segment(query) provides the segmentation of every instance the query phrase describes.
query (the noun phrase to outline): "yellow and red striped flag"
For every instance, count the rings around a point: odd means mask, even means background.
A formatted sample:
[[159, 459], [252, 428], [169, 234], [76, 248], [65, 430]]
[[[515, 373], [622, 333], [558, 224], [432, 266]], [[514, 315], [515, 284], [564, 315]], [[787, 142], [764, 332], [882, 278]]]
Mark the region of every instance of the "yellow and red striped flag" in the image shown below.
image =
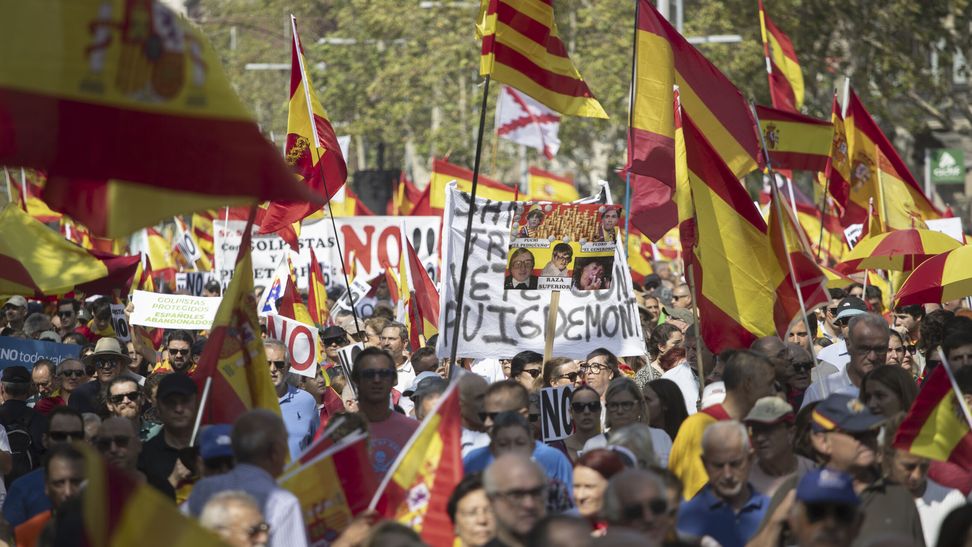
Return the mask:
[[628, 139], [628, 158], [625, 170], [632, 178], [631, 222], [653, 241], [659, 239], [676, 224], [680, 214], [675, 210], [672, 194], [675, 190], [674, 125], [671, 113], [672, 89], [677, 84], [680, 89], [683, 108], [696, 122], [711, 144], [712, 148], [737, 178], [741, 177], [762, 165], [757, 127], [747, 101], [740, 92], [721, 72], [666, 21], [648, 0], [639, 0], [637, 11], [637, 35], [633, 109]]
[[[841, 211], [841, 216], [844, 216], [844, 211], [851, 206], [849, 202], [851, 173], [851, 167], [847, 136], [844, 120], [835, 90], [832, 102], [832, 123], [834, 129], [829, 161], [822, 178], [817, 178], [826, 184], [828, 193], [832, 196]], [[852, 218], [857, 213], [852, 213]]]
[[822, 172], [826, 170], [832, 145], [834, 128], [833, 123], [788, 111], [757, 105], [756, 109], [760, 127], [774, 169], [786, 169]]
[[[286, 147], [286, 159], [306, 185], [316, 194], [328, 200], [344, 186], [347, 175], [347, 168], [336, 136], [329, 120], [312, 87], [306, 68], [303, 50], [296, 27], [296, 18], [291, 14], [291, 24], [293, 37], [288, 132]], [[276, 232], [288, 242], [294, 250], [298, 250], [299, 222], [320, 208], [317, 204], [305, 202], [272, 202], [266, 210], [261, 225], [260, 234]]]
[[326, 288], [322, 271], [312, 247], [310, 250], [310, 273], [308, 287], [308, 311], [313, 325], [322, 326], [328, 322], [329, 316], [329, 312]]
[[646, 276], [653, 273], [652, 262], [654, 259], [654, 254], [652, 246], [652, 241], [642, 234], [633, 226], [628, 236], [627, 247], [627, 262], [634, 282], [639, 284], [643, 283]]
[[969, 420], [969, 411], [950, 371], [947, 364], [940, 364], [926, 380], [897, 432], [893, 442], [893, 446], [916, 455], [940, 461], [948, 461], [966, 469], [972, 468], [972, 431]]
[[19, 165], [47, 172], [43, 198], [52, 209], [71, 215], [101, 237], [126, 237], [141, 228], [182, 213], [225, 204], [271, 199], [322, 201], [297, 182], [275, 148], [264, 137], [221, 70], [221, 62], [200, 31], [159, 2], [132, 2], [124, 0], [39, 0], [28, 2], [5, 2], [0, 27], [0, 110], [0, 164]]
[[800, 111], [804, 101], [804, 82], [801, 68], [791, 40], [771, 20], [765, 10], [762, 0], [758, 0], [761, 29], [761, 36], [763, 44], [772, 103], [775, 108], [796, 113]]
[[[452, 164], [447, 161], [436, 159], [433, 163], [433, 167], [429, 189], [429, 207], [432, 211], [421, 214], [431, 214], [442, 215], [445, 204], [445, 188], [450, 181], [455, 180], [460, 191], [471, 192], [473, 172], [468, 169]], [[516, 193], [514, 189], [498, 181], [480, 175], [478, 179], [477, 196], [495, 201], [513, 201]]]
[[287, 275], [283, 293], [282, 294], [277, 309], [278, 314], [307, 325], [314, 325], [315, 323], [310, 313], [308, 308], [297, 289], [296, 276], [292, 263], [288, 256], [287, 261], [289, 274]]
[[580, 199], [580, 195], [573, 180], [568, 177], [562, 177], [531, 166], [528, 170], [528, 199], [535, 201], [549, 201], [557, 203], [568, 203]]
[[441, 397], [434, 410], [423, 421], [390, 467], [371, 502], [371, 506], [386, 518], [393, 519], [417, 531], [428, 545], [452, 545], [454, 538], [452, 525], [445, 508], [452, 491], [462, 478], [461, 435], [462, 427], [457, 382], [452, 382]]
[[520, 90], [550, 108], [565, 115], [600, 118], [609, 118], [568, 56], [566, 48], [558, 33], [552, 0], [521, 2], [514, 0], [481, 0], [480, 17], [476, 32], [482, 39], [480, 73]]
[[845, 213], [845, 224], [864, 222], [869, 198], [874, 198], [884, 226], [888, 229], [906, 229], [924, 226], [924, 220], [941, 218], [942, 214], [931, 202], [892, 145], [862, 104], [855, 92], [851, 90], [845, 123], [851, 164], [850, 175], [851, 191], [848, 207]]
[[271, 380], [261, 335], [254, 290], [251, 248], [251, 234], [256, 211], [254, 206], [244, 232], [233, 276], [223, 295], [204, 351], [193, 378], [203, 392], [207, 378], [212, 378], [208, 403], [198, 411], [203, 413], [204, 423], [233, 423], [239, 415], [252, 408], [264, 408], [280, 414], [278, 398]]
[[13, 189], [18, 195], [22, 208], [32, 217], [44, 223], [61, 221], [62, 216], [59, 212], [51, 210], [42, 198], [44, 183], [44, 178], [41, 174], [31, 170], [29, 175], [26, 169], [20, 168], [20, 181], [14, 181], [8, 169], [4, 167], [4, 173], [8, 189]]
[[438, 333], [439, 315], [439, 293], [416, 252], [408, 239], [403, 221], [401, 228], [402, 245], [399, 269], [402, 282], [399, 290], [407, 299], [407, 317], [409, 321], [410, 342], [414, 348], [421, 347], [420, 334], [426, 340]]

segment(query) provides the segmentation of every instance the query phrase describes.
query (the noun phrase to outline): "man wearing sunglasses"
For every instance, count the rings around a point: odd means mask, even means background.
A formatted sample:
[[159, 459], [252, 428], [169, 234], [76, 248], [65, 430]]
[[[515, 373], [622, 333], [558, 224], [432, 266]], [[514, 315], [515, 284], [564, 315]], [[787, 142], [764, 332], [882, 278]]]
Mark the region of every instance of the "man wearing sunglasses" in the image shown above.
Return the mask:
[[128, 377], [120, 376], [109, 382], [105, 395], [106, 405], [111, 416], [124, 418], [130, 420], [135, 428], [141, 441], [146, 442], [157, 434], [160, 426], [143, 420], [141, 416], [144, 400], [141, 386], [136, 382]]
[[[833, 393], [841, 393], [857, 397], [863, 376], [877, 367], [885, 366], [890, 339], [890, 328], [881, 316], [865, 312], [853, 314], [848, 322], [846, 344], [847, 363], [843, 366], [838, 366], [839, 371], [812, 383], [804, 394], [802, 405], [805, 406], [811, 402], [818, 401]], [[824, 350], [838, 345], [834, 344]]]
[[317, 408], [317, 402], [313, 395], [292, 385], [287, 381], [291, 365], [288, 350], [282, 342], [275, 340], [265, 340], [264, 345], [271, 380], [275, 388], [282, 416], [288, 432], [288, 444], [292, 459], [296, 460], [305, 447], [309, 444], [320, 423], [320, 415]]
[[642, 539], [645, 545], [661, 545], [669, 535], [674, 525], [675, 511], [669, 506], [666, 495], [667, 487], [663, 479], [651, 471], [640, 469], [627, 469], [612, 476], [605, 491], [602, 512], [608, 524], [608, 538], [612, 537], [612, 530], [620, 531], [627, 530], [637, 533]]
[[152, 372], [179, 372], [191, 375], [195, 371], [196, 365], [192, 358], [192, 348], [194, 341], [192, 334], [184, 330], [175, 330], [168, 335], [164, 355], [164, 361], [155, 366]]
[[489, 500], [495, 520], [496, 537], [487, 545], [515, 547], [526, 547], [529, 533], [536, 523], [546, 515], [547, 479], [543, 470], [527, 456], [517, 453], [509, 453], [501, 456], [487, 468], [483, 476], [483, 485]]
[[849, 547], [858, 535], [861, 522], [861, 515], [859, 511], [860, 500], [854, 490], [852, 478], [844, 473], [823, 469], [809, 471], [800, 481], [796, 491], [796, 497], [793, 509], [789, 512], [788, 523], [799, 547], [808, 547], [825, 543], [833, 547]]
[[110, 464], [134, 474], [140, 474], [137, 470], [137, 462], [141, 451], [142, 445], [132, 420], [118, 416], [112, 416], [103, 421], [100, 425], [97, 433], [93, 440], [94, 445]]
[[369, 443], [374, 471], [381, 477], [386, 473], [413, 433], [419, 427], [419, 422], [393, 410], [391, 404], [391, 391], [397, 380], [395, 361], [390, 353], [380, 348], [370, 347], [360, 352], [354, 359], [351, 374], [351, 380], [357, 388], [359, 413], [364, 416], [369, 425]]
[[346, 332], [343, 328], [336, 326], [329, 326], [322, 331], [321, 340], [327, 361], [331, 363], [336, 363], [338, 358], [338, 350], [350, 343]]
[[[13, 528], [31, 518], [50, 509], [51, 502], [44, 490], [45, 480], [44, 466], [40, 466], [16, 480], [11, 484], [3, 505], [3, 515]], [[42, 437], [41, 443], [46, 450], [50, 451], [57, 446], [84, 440], [83, 417], [75, 410], [64, 406], [53, 409], [48, 417], [47, 428]]]
[[115, 337], [105, 337], [98, 340], [94, 352], [83, 358], [82, 362], [88, 367], [95, 368], [95, 381], [85, 383], [75, 390], [68, 401], [68, 405], [83, 413], [89, 412], [101, 415], [107, 414], [107, 408], [99, 399], [100, 394], [111, 380], [122, 375], [132, 378], [140, 384], [145, 381], [142, 377], [128, 370], [128, 365], [132, 360]]
[[64, 298], [58, 300], [56, 313], [59, 321], [59, 325], [57, 332], [62, 339], [69, 334], [76, 332], [78, 325], [78, 314], [80, 310], [80, 304], [75, 298]]

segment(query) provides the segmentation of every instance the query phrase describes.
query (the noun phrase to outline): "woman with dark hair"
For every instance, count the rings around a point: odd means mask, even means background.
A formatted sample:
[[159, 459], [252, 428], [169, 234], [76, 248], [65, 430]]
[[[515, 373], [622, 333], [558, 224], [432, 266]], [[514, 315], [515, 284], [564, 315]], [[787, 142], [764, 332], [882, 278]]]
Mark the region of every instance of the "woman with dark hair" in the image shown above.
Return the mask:
[[620, 377], [619, 362], [616, 356], [611, 352], [604, 348], [597, 348], [588, 354], [585, 362], [580, 365], [579, 370], [582, 379], [584, 383], [590, 386], [601, 396], [602, 400], [609, 383], [614, 379]]
[[972, 504], [967, 504], [954, 510], [946, 516], [940, 528], [937, 543], [935, 547], [966, 547], [972, 544]]
[[595, 449], [584, 453], [575, 463], [573, 479], [573, 493], [579, 515], [590, 521], [595, 531], [603, 530], [606, 526], [600, 517], [604, 493], [611, 477], [625, 469], [625, 465], [621, 457], [616, 453], [607, 449]]
[[643, 387], [650, 381], [661, 378], [665, 371], [660, 364], [660, 357], [664, 355], [673, 349], [683, 346], [684, 336], [681, 330], [672, 323], [662, 323], [652, 330], [647, 344], [650, 360], [649, 364], [638, 371], [635, 377], [639, 387]]
[[479, 547], [489, 542], [495, 534], [495, 521], [488, 497], [483, 486], [481, 473], [474, 473], [465, 476], [453, 490], [447, 503], [447, 512], [454, 527], [454, 533], [462, 546]]
[[684, 398], [677, 384], [667, 379], [658, 379], [650, 382], [641, 389], [648, 406], [649, 418], [649, 426], [664, 430], [671, 439], [675, 438], [681, 424], [688, 416], [684, 403]]
[[564, 439], [565, 448], [572, 462], [576, 461], [586, 442], [601, 433], [601, 416], [602, 406], [599, 394], [590, 385], [582, 385], [573, 390], [569, 396], [571, 417], [574, 430], [572, 434]]
[[862, 378], [859, 399], [867, 405], [873, 414], [889, 417], [901, 412], [906, 412], [911, 406], [917, 395], [917, 388], [911, 375], [902, 368], [895, 366], [882, 366], [873, 369]]
[[[624, 377], [613, 379], [605, 393], [606, 425], [609, 432], [608, 436], [602, 434], [590, 439], [584, 446], [585, 451], [590, 449], [603, 447], [610, 443], [615, 444], [610, 434], [619, 429], [632, 424], [639, 423], [648, 426], [650, 417], [647, 404], [640, 390], [632, 379]], [[649, 427], [655, 456], [662, 467], [667, 467], [668, 458], [672, 445], [672, 440], [664, 430]]]

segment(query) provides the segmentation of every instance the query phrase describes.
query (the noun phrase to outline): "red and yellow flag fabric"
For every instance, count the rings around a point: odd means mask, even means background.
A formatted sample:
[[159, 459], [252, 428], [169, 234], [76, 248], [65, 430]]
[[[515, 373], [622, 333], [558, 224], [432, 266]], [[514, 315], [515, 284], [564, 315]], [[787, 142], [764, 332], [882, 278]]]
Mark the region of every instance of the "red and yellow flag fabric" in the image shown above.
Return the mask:
[[39, 0], [28, 2], [8, 2], [0, 26], [0, 113], [0, 163], [44, 170], [48, 177], [43, 199], [52, 209], [68, 214], [102, 237], [126, 237], [136, 230], [179, 214], [225, 204], [271, 199], [321, 201], [296, 181], [274, 146], [265, 139], [222, 72], [220, 60], [199, 30], [160, 3], [122, 0]]
[[286, 283], [277, 308], [279, 315], [292, 319], [307, 325], [314, 325], [315, 323], [310, 313], [308, 308], [297, 289], [296, 276], [293, 266], [288, 256], [287, 261], [289, 270], [289, 274], [286, 279]]
[[35, 171], [19, 170], [20, 177], [19, 181], [14, 180], [8, 169], [4, 167], [4, 173], [8, 189], [13, 189], [18, 195], [22, 208], [32, 217], [44, 223], [57, 222], [63, 218], [61, 214], [50, 209], [48, 205], [43, 201], [42, 196], [44, 184], [43, 176]]
[[969, 411], [964, 402], [960, 391], [955, 384], [947, 365], [939, 365], [926, 380], [902, 423], [893, 441], [893, 446], [916, 455], [939, 461], [948, 461], [966, 469], [972, 468], [972, 429], [969, 422]]
[[480, 73], [520, 90], [550, 108], [565, 115], [600, 118], [609, 118], [592, 93], [569, 57], [565, 45], [559, 36], [552, 1], [546, 0], [523, 2], [512, 0], [481, 0], [480, 17], [476, 32], [482, 38]]
[[367, 207], [364, 203], [349, 186], [345, 186], [343, 199], [332, 198], [330, 208], [333, 213], [335, 218], [358, 216], [374, 216], [374, 212]]
[[562, 177], [531, 166], [528, 170], [528, 199], [534, 201], [549, 201], [559, 203], [568, 203], [580, 199], [580, 195], [573, 180], [567, 177]]
[[821, 172], [825, 170], [830, 157], [834, 128], [833, 123], [788, 111], [757, 105], [756, 109], [763, 140], [768, 150], [771, 163], [774, 169], [804, 170]]
[[202, 393], [208, 378], [212, 378], [208, 402], [199, 410], [203, 413], [204, 423], [233, 423], [239, 415], [253, 408], [264, 408], [280, 414], [278, 398], [271, 380], [266, 356], [261, 337], [253, 279], [251, 248], [251, 235], [255, 212], [254, 208], [244, 232], [233, 276], [222, 297], [206, 347], [193, 377]]
[[[858, 206], [849, 202], [850, 193], [851, 167], [848, 142], [844, 119], [841, 113], [841, 109], [835, 92], [832, 103], [832, 123], [834, 129], [829, 161], [821, 180], [825, 182], [828, 192], [842, 211]], [[848, 215], [841, 214], [848, 217], [848, 226], [855, 217], [860, 218], [859, 211], [855, 210]]]
[[637, 16], [636, 59], [633, 108], [628, 139], [628, 158], [625, 170], [632, 176], [631, 223], [655, 241], [676, 225], [680, 214], [675, 210], [672, 194], [675, 189], [674, 135], [675, 131], [671, 108], [673, 86], [679, 86], [684, 108], [708, 139], [712, 148], [738, 179], [762, 165], [757, 127], [746, 99], [724, 75], [665, 20], [648, 0], [638, 0]]
[[681, 222], [679, 226], [686, 268], [693, 268], [696, 300], [699, 309], [701, 334], [707, 347], [715, 353], [731, 348], [748, 347], [756, 338], [774, 334], [785, 335], [791, 306], [781, 304], [780, 300], [794, 294], [786, 263], [781, 261], [774, 248], [766, 224], [748, 193], [732, 171], [723, 163], [701, 131], [683, 111], [680, 116], [676, 105], [676, 161], [678, 210]]
[[[295, 17], [291, 16], [293, 40], [292, 45], [292, 59], [286, 159], [305, 184], [325, 200], [329, 199], [344, 186], [347, 175], [347, 168], [336, 136], [329, 120], [313, 89], [306, 68], [302, 46], [297, 30]], [[281, 230], [292, 226], [320, 208], [317, 203], [281, 201], [269, 204], [261, 225], [260, 234], [277, 232], [296, 250], [300, 249], [296, 239], [299, 234], [299, 224], [292, 230]]]
[[325, 325], [329, 319], [329, 312], [325, 281], [320, 264], [317, 259], [312, 247], [310, 250], [310, 273], [308, 285], [308, 311], [313, 324], [320, 326]]
[[644, 282], [645, 277], [653, 273], [652, 262], [654, 259], [654, 254], [652, 246], [652, 241], [632, 227], [628, 236], [627, 247], [627, 253], [628, 265], [634, 282], [640, 284]]
[[842, 262], [834, 268], [844, 273], [874, 269], [898, 271], [909, 271], [914, 269], [920, 264], [936, 255], [958, 248], [962, 244], [950, 236], [939, 232], [923, 229], [910, 229], [906, 230], [897, 230], [876, 234], [860, 240], [854, 248], [844, 256]]
[[[86, 486], [82, 491], [82, 517], [84, 538], [79, 538], [81, 543], [92, 546], [115, 547], [130, 545], [164, 545], [176, 547], [216, 547], [225, 545], [217, 535], [199, 525], [196, 520], [184, 516], [170, 500], [147, 483], [110, 464], [92, 448], [78, 445], [84, 456]], [[145, 521], [147, 515], [151, 515], [150, 522]]]
[[762, 0], [759, 0], [759, 12], [761, 28], [761, 37], [763, 43], [772, 102], [775, 108], [795, 113], [799, 113], [804, 101], [804, 82], [801, 68], [792, 43], [789, 37], [778, 28], [769, 17], [764, 8]]
[[909, 275], [896, 294], [896, 306], [903, 305], [934, 303], [942, 303], [963, 298], [972, 293], [972, 246], [965, 244], [954, 250], [934, 256], [921, 264]]
[[399, 270], [402, 281], [399, 290], [407, 299], [407, 316], [409, 324], [410, 340], [413, 348], [422, 347], [419, 334], [426, 340], [438, 333], [439, 315], [439, 295], [435, 285], [407, 237], [403, 221], [401, 230], [402, 238], [402, 250]]
[[[454, 179], [457, 183], [458, 189], [464, 192], [471, 192], [473, 174], [471, 170], [452, 164], [444, 160], [435, 159], [433, 163], [433, 167], [429, 189], [429, 211], [435, 211], [431, 214], [441, 215], [445, 204], [445, 189], [447, 184]], [[478, 178], [477, 197], [499, 201], [513, 201], [516, 194], [514, 189], [498, 181], [484, 177], [481, 173]]]
[[10, 237], [0, 237], [0, 294], [36, 297], [62, 295], [72, 291], [88, 294], [112, 294], [114, 289], [127, 294], [139, 263], [139, 256], [116, 256], [93, 250], [87, 250], [66, 240], [57, 232], [30, 216], [13, 203], [9, 203], [0, 210], [0, 232]]
[[[890, 142], [867, 111], [855, 93], [851, 90], [845, 122], [851, 168], [851, 189], [848, 208], [845, 214], [845, 222], [859, 223], [864, 221], [869, 198], [874, 198], [884, 226], [888, 229], [924, 228], [924, 220], [941, 218], [942, 214], [930, 201]], [[852, 211], [850, 203], [856, 205]]]
[[278, 481], [281, 487], [293, 493], [299, 499], [309, 545], [324, 545], [334, 541], [350, 524], [353, 518], [366, 509], [371, 496], [378, 486], [378, 481], [369, 460], [367, 435], [356, 433], [327, 448], [317, 456], [281, 477]]
[[452, 382], [439, 400], [434, 411], [426, 417], [389, 469], [371, 502], [371, 506], [386, 518], [393, 519], [408, 526], [420, 534], [423, 540], [430, 545], [452, 545], [454, 539], [452, 526], [446, 510], [448, 499], [452, 491], [462, 478], [461, 435], [462, 426], [460, 412], [458, 382]]

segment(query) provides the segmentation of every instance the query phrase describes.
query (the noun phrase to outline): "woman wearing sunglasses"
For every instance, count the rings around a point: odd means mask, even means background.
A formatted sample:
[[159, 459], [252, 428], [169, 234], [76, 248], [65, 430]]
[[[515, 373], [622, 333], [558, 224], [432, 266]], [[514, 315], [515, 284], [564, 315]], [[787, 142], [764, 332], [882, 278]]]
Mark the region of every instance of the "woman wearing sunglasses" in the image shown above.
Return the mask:
[[[603, 447], [614, 443], [611, 437], [612, 432], [632, 424], [639, 423], [647, 426], [650, 421], [648, 406], [641, 391], [633, 380], [623, 377], [612, 380], [605, 394], [606, 424], [608, 431], [607, 435], [603, 434], [593, 437], [585, 443], [584, 451]], [[668, 458], [672, 445], [672, 440], [664, 430], [656, 428], [650, 428], [652, 448], [661, 467], [667, 467]]]
[[592, 388], [586, 385], [581, 385], [572, 392], [569, 397], [570, 405], [570, 411], [574, 432], [563, 440], [568, 454], [572, 462], [577, 462], [578, 452], [582, 451], [585, 444], [588, 440], [599, 435], [601, 431], [601, 415], [602, 407], [599, 394]]
[[560, 387], [569, 385], [575, 387], [581, 386], [581, 381], [578, 361], [569, 358], [557, 357], [546, 362], [543, 366], [543, 387]]

